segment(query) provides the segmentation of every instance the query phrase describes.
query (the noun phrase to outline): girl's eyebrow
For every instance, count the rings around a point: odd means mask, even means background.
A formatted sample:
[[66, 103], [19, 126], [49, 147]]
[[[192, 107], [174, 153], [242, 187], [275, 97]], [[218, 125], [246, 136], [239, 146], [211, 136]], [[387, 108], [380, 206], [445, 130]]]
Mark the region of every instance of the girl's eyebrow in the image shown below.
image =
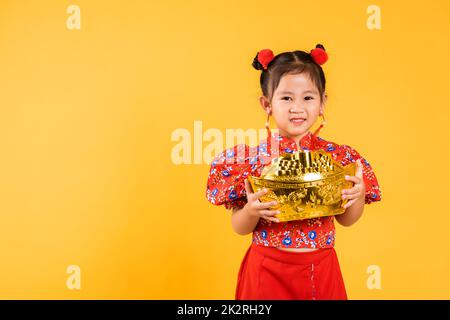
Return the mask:
[[[313, 90], [306, 90], [302, 92], [304, 93], [302, 94], [308, 93], [317, 94], [317, 91]], [[281, 91], [277, 93], [280, 94], [292, 94], [292, 95], [295, 93], [288, 91]]]

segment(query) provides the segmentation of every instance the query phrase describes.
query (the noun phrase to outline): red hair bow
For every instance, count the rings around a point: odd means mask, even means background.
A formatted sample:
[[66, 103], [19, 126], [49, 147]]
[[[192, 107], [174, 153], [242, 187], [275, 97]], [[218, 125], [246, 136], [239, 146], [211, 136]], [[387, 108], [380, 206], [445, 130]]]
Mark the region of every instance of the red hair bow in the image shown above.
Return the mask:
[[263, 67], [265, 71], [267, 69], [267, 65], [271, 62], [274, 57], [272, 50], [268, 49], [264, 49], [260, 51], [259, 50], [258, 57], [259, 58], [257, 58], [259, 62]]
[[320, 65], [324, 64], [328, 59], [328, 56], [325, 50], [320, 46], [319, 46], [314, 49], [311, 50], [310, 54], [315, 62]]

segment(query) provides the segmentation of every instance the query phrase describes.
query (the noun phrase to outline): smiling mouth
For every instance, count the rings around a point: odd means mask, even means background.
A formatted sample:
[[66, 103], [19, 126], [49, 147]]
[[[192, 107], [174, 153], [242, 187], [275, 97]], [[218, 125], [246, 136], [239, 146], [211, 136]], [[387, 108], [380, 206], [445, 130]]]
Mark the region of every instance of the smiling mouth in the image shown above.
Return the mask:
[[294, 124], [301, 124], [305, 122], [307, 120], [304, 118], [293, 118], [289, 120], [291, 121], [290, 122]]

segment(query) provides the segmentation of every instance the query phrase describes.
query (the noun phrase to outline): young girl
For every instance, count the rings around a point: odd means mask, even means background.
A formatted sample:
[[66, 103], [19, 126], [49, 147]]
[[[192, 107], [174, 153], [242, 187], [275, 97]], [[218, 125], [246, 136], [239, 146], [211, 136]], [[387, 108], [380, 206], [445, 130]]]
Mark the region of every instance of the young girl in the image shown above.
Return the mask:
[[[270, 49], [265, 49], [258, 52], [252, 64], [257, 70], [262, 70], [260, 81], [262, 92], [260, 103], [267, 116], [266, 126], [269, 137], [254, 148], [240, 144], [224, 151], [217, 155], [211, 164], [207, 185], [206, 198], [212, 203], [232, 210], [231, 221], [234, 231], [243, 236], [252, 232], [252, 242], [245, 255], [240, 267], [235, 295], [235, 299], [348, 299], [334, 246], [335, 240], [334, 219], [344, 226], [353, 225], [361, 216], [365, 205], [381, 199], [381, 192], [375, 175], [369, 163], [352, 147], [324, 140], [316, 135], [324, 124], [324, 109], [327, 97], [325, 93], [325, 78], [321, 65], [327, 61], [328, 57], [324, 47], [319, 44], [309, 52], [300, 51], [286, 52], [274, 56]], [[353, 187], [342, 191], [342, 198], [347, 200], [344, 214], [319, 218], [281, 222], [274, 216], [280, 212], [269, 209], [275, 206], [275, 202], [263, 203], [259, 199], [267, 190], [253, 191], [247, 179], [248, 175], [259, 176], [266, 165], [270, 164], [272, 159], [286, 152], [295, 152], [299, 150], [323, 150], [331, 154], [332, 158], [344, 166], [355, 161], [358, 168], [354, 176], [346, 176], [346, 179], [354, 183]], [[309, 132], [319, 115], [323, 118], [322, 123], [314, 133]], [[271, 133], [269, 126], [270, 115], [278, 127], [278, 132]]]

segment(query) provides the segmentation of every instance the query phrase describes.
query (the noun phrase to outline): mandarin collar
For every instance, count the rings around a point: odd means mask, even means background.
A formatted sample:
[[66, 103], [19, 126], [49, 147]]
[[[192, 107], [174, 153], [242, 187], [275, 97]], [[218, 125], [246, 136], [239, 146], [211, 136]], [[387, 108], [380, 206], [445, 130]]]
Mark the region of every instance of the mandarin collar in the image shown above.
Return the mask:
[[[291, 147], [291, 149], [296, 150], [298, 149], [298, 145], [296, 144], [295, 140], [291, 138], [281, 134], [277, 131], [272, 133], [272, 136], [280, 141], [280, 146], [283, 144]], [[312, 134], [312, 132], [308, 130], [308, 132], [301, 138], [300, 143], [300, 148], [310, 150], [312, 143], [314, 139], [318, 139]]]

